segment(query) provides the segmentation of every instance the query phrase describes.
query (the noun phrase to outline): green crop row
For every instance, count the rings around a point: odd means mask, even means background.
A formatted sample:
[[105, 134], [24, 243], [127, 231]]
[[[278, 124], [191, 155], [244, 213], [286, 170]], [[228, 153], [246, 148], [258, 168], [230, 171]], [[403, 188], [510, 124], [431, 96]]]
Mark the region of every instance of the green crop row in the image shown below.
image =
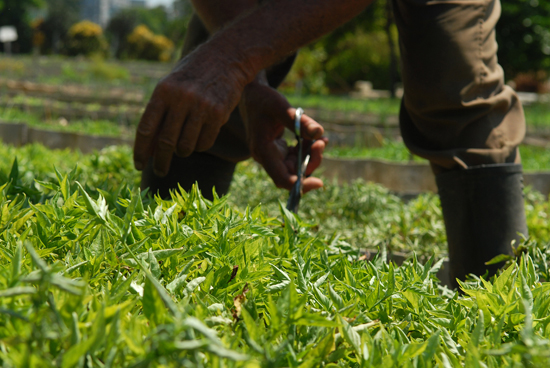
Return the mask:
[[[77, 119], [69, 121], [62, 118], [56, 118], [44, 119], [35, 114], [22, 111], [14, 108], [0, 107], [0, 121], [24, 122], [30, 126], [62, 131], [119, 137], [133, 137], [135, 128], [131, 125], [119, 124], [107, 120], [85, 119]], [[411, 155], [402, 142], [385, 140], [383, 146], [374, 148], [360, 147], [334, 147], [328, 146], [326, 152], [327, 157], [352, 158], [375, 158], [401, 162], [427, 162], [417, 156]], [[525, 171], [544, 171], [550, 169], [550, 152], [545, 148], [529, 146], [522, 146], [520, 150]], [[41, 99], [25, 98], [25, 100], [38, 101]]]
[[[305, 222], [315, 224], [309, 229], [314, 233], [324, 237], [345, 240], [353, 248], [374, 250], [383, 245], [390, 251], [410, 252], [415, 251], [423, 260], [432, 254], [441, 255], [446, 254], [444, 227], [438, 197], [430, 193], [425, 193], [410, 201], [404, 201], [381, 186], [360, 180], [342, 185], [326, 180], [324, 189], [306, 194], [301, 203], [300, 215]], [[35, 180], [50, 182], [57, 181], [54, 166], [61, 172], [71, 172], [76, 166], [75, 177], [96, 193], [100, 190], [105, 195], [122, 187], [121, 183], [128, 183], [131, 188], [139, 185], [139, 173], [133, 169], [131, 148], [127, 147], [110, 147], [96, 154], [85, 155], [67, 150], [49, 150], [39, 145], [34, 144], [18, 148], [0, 145], [0, 182], [6, 182], [11, 168], [13, 157], [18, 157], [18, 188], [30, 188], [26, 194], [34, 203], [43, 199]], [[227, 202], [235, 208], [241, 209], [262, 204], [262, 209], [268, 216], [275, 217], [279, 215], [279, 201], [285, 202], [288, 192], [276, 188], [260, 166], [249, 160], [238, 165]], [[525, 197], [530, 235], [542, 242], [550, 241], [550, 203], [537, 192], [527, 189]]]
[[71, 132], [95, 135], [118, 137], [133, 137], [135, 133], [135, 127], [124, 124], [119, 124], [109, 120], [93, 119], [74, 119], [68, 120], [63, 117], [59, 117], [53, 116], [44, 118], [37, 114], [26, 112], [16, 108], [0, 107], [0, 121], [5, 122], [22, 122], [32, 127], [43, 128], [51, 130], [66, 132]]
[[[381, 209], [425, 218], [423, 202], [436, 205], [433, 196], [419, 198], [415, 205], [405, 204], [382, 189], [362, 184], [332, 188], [304, 197], [300, 217], [271, 202], [281, 194], [250, 164], [240, 166], [230, 197], [205, 200], [197, 189], [175, 192], [170, 200], [152, 199], [138, 191], [128, 149], [110, 149], [87, 157], [63, 151], [51, 153], [36, 145], [17, 149], [1, 147], [0, 156], [18, 155], [17, 164], [1, 166], [0, 212], [0, 365], [4, 367], [445, 367], [547, 367], [550, 363], [550, 291], [548, 263], [549, 251], [536, 233], [517, 249], [517, 256], [498, 277], [489, 280], [473, 279], [462, 285], [462, 295], [438, 286], [435, 273], [442, 264], [431, 257], [423, 266], [414, 256], [400, 268], [383, 260], [366, 261], [359, 247], [354, 247], [337, 236], [327, 236], [319, 230], [331, 216], [361, 216], [373, 222]], [[228, 199], [246, 195], [251, 206], [244, 206]], [[417, 224], [441, 232], [440, 218], [433, 223]], [[357, 196], [360, 203], [346, 203], [343, 199]], [[401, 231], [413, 233], [419, 229], [404, 227]], [[387, 250], [384, 240], [379, 245], [383, 253]], [[80, 167], [68, 173], [76, 161]], [[322, 219], [323, 207], [330, 207]], [[55, 164], [60, 170], [47, 169]]]
[[99, 86], [105, 88], [119, 87], [138, 88], [147, 90], [152, 89], [158, 78], [170, 71], [170, 65], [163, 63], [135, 62], [106, 62], [99, 59], [81, 59], [77, 60], [70, 58], [55, 56], [41, 56], [37, 58], [22, 56], [5, 57], [0, 60], [0, 77], [30, 81], [55, 85], [66, 85], [66, 84]]

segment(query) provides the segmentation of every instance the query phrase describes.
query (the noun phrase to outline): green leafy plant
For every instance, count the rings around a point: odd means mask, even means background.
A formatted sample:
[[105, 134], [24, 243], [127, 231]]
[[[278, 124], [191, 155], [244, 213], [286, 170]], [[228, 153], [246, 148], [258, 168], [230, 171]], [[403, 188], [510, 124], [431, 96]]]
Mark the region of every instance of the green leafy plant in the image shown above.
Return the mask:
[[[414, 255], [400, 267], [385, 261], [386, 245], [380, 244], [381, 256], [367, 262], [360, 250], [337, 238], [314, 232], [317, 225], [287, 211], [279, 201], [271, 214], [270, 205], [241, 207], [228, 202], [228, 197], [205, 200], [196, 186], [190, 192], [176, 191], [168, 201], [141, 194], [132, 181], [125, 183], [121, 168], [132, 163], [120, 163], [115, 150], [101, 152], [79, 166], [98, 165], [95, 169], [78, 169], [66, 174], [56, 169], [43, 180], [40, 166], [30, 167], [23, 155], [8, 168], [2, 168], [0, 195], [0, 359], [3, 366], [77, 367], [84, 366], [117, 367], [155, 366], [232, 367], [449, 367], [478, 366], [543, 367], [549, 365], [548, 287], [548, 248], [534, 236], [517, 247], [517, 259], [511, 259], [502, 273], [489, 280], [474, 278], [462, 284], [463, 295], [438, 286], [435, 274], [443, 262], [429, 256], [423, 264]], [[378, 209], [401, 212], [405, 209], [398, 199], [379, 189], [343, 212], [374, 221]], [[103, 187], [92, 184], [100, 178], [86, 175], [100, 167], [119, 179], [105, 182]], [[419, 201], [407, 211], [421, 218], [432, 201]], [[104, 163], [119, 164], [118, 170]], [[402, 232], [417, 231], [404, 226]]]

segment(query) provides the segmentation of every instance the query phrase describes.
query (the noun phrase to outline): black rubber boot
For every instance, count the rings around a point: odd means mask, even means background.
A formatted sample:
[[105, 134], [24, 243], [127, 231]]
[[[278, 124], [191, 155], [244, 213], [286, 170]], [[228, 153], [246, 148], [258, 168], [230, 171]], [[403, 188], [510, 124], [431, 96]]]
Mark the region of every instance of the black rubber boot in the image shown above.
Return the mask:
[[221, 196], [226, 194], [231, 183], [236, 164], [206, 153], [199, 152], [195, 152], [188, 157], [182, 158], [175, 155], [173, 156], [169, 173], [164, 177], [157, 177], [153, 171], [152, 158], [149, 162], [146, 168], [142, 171], [142, 176], [141, 189], [149, 188], [151, 194], [158, 194], [164, 199], [170, 199], [170, 190], [178, 189], [178, 183], [184, 190], [189, 191], [194, 183], [198, 182], [199, 188], [203, 196], [209, 200], [213, 200], [212, 189], [214, 186], [217, 194]]
[[454, 287], [458, 287], [457, 279], [464, 280], [467, 274], [483, 275], [487, 272], [492, 276], [503, 264], [487, 265], [484, 264], [499, 254], [512, 254], [511, 242], [521, 240], [520, 234], [527, 236], [527, 228], [524, 208], [522, 164], [496, 164], [473, 167], [469, 169], [448, 172], [437, 175], [436, 179], [445, 223], [449, 251], [450, 279]]

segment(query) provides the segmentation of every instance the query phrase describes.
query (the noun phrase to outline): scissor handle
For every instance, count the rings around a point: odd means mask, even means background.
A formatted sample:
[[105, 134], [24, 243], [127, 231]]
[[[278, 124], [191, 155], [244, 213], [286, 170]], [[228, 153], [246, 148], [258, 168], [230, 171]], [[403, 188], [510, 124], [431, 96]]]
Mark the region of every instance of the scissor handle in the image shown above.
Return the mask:
[[299, 106], [296, 110], [295, 117], [295, 133], [296, 137], [300, 137], [301, 135], [301, 118], [304, 112], [302, 108], [300, 107]]

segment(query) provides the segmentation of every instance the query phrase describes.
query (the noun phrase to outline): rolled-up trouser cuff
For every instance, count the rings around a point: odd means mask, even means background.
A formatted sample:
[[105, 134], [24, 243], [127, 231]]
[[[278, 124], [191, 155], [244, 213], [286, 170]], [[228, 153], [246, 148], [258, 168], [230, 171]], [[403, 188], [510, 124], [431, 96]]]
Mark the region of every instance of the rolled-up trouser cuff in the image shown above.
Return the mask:
[[497, 47], [494, 28], [500, 15], [500, 2], [496, 0], [393, 0], [396, 23], [399, 29], [403, 81], [405, 90], [400, 115], [400, 123], [404, 142], [413, 153], [430, 160], [434, 171], [438, 172], [486, 164], [519, 162], [516, 148], [525, 136], [525, 122], [522, 108], [516, 93], [509, 87], [504, 85], [504, 76], [496, 55]]

